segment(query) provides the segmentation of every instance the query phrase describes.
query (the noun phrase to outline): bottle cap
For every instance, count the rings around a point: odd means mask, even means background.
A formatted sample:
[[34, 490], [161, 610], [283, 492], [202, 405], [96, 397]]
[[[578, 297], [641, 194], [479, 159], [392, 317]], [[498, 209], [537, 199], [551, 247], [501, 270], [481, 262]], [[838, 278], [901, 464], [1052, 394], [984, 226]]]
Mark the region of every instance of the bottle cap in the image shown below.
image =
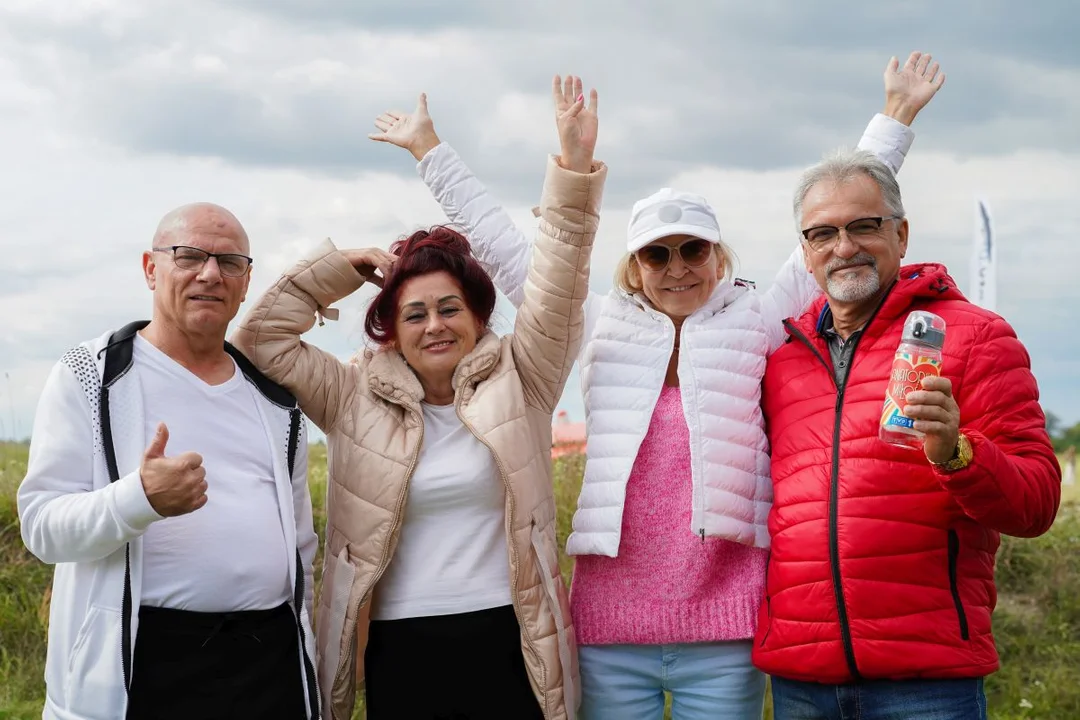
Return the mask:
[[943, 347], [945, 336], [945, 323], [944, 319], [932, 313], [924, 311], [912, 311], [908, 316], [904, 324], [902, 341], [915, 343], [939, 349]]

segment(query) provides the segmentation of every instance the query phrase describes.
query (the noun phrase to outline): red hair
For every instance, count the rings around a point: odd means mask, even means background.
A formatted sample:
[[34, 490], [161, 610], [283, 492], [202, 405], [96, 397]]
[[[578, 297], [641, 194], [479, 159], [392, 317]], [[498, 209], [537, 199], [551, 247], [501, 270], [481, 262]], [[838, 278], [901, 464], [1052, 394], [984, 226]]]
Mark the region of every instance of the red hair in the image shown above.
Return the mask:
[[390, 252], [398, 257], [382, 288], [368, 308], [365, 321], [365, 330], [368, 336], [377, 343], [386, 344], [396, 339], [396, 319], [401, 291], [404, 284], [414, 277], [442, 271], [448, 273], [461, 287], [465, 303], [483, 326], [487, 327], [493, 312], [496, 300], [495, 288], [490, 278], [472, 254], [469, 242], [462, 234], [446, 226], [435, 226], [427, 230], [421, 230], [391, 245]]

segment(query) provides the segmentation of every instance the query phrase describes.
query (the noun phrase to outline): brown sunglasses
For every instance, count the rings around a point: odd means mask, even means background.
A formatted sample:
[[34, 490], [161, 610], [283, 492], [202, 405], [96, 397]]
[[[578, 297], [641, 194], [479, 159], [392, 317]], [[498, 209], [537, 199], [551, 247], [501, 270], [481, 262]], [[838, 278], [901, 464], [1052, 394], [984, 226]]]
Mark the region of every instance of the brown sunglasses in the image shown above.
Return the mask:
[[691, 238], [676, 246], [671, 246], [659, 243], [647, 245], [636, 251], [635, 256], [639, 264], [648, 271], [657, 272], [667, 269], [676, 250], [679, 254], [684, 264], [690, 267], [699, 267], [707, 263], [712, 252], [712, 243], [706, 240], [698, 238]]

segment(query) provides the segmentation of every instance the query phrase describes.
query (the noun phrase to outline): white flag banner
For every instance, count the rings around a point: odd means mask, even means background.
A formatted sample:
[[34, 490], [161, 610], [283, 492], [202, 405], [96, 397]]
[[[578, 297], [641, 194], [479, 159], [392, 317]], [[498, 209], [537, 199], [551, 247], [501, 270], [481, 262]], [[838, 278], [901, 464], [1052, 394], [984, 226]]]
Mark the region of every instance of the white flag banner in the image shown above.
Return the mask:
[[993, 222], [988, 205], [984, 199], [978, 198], [975, 207], [975, 231], [973, 241], [971, 268], [971, 281], [970, 300], [981, 307], [996, 312], [997, 260], [997, 243], [994, 235]]

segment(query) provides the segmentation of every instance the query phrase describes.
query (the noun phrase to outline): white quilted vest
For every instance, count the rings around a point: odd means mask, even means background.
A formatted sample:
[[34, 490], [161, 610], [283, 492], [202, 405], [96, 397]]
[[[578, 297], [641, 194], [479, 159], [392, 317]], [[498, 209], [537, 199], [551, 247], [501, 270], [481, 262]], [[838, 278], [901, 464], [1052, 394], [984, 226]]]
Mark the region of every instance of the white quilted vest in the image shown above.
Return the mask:
[[[760, 404], [761, 381], [772, 342], [766, 330], [759, 293], [724, 281], [704, 306], [684, 321], [678, 370], [683, 407], [689, 429], [693, 490], [691, 533], [717, 537], [757, 547], [770, 547], [766, 522], [772, 499], [769, 451]], [[595, 298], [589, 310], [598, 312], [580, 357], [588, 443], [584, 480], [567, 545], [568, 554], [618, 556], [627, 482], [662, 389], [676, 331], [669, 317], [651, 308], [642, 296], [632, 297], [615, 289], [609, 296]]]

